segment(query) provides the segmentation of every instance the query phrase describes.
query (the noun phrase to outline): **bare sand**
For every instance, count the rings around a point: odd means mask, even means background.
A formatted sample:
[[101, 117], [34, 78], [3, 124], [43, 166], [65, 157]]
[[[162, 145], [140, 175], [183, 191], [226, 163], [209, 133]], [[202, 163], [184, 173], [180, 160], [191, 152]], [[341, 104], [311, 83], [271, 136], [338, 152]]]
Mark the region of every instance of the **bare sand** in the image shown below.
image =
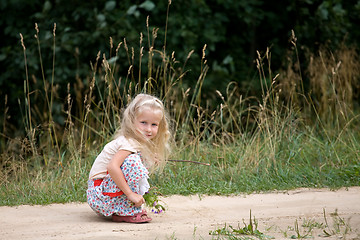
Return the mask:
[[[300, 189], [284, 192], [242, 195], [238, 196], [171, 196], [163, 199], [168, 208], [166, 212], [158, 215], [152, 215], [153, 222], [145, 224], [113, 223], [110, 219], [98, 216], [84, 203], [56, 204], [41, 206], [32, 206], [26, 205], [14, 207], [0, 207], [0, 239], [6, 240], [29, 239], [67, 239], [71, 240], [90, 239], [190, 239], [217, 239], [217, 236], [209, 235], [209, 231], [219, 229], [227, 225], [243, 228], [249, 221], [249, 214], [251, 209], [252, 216], [256, 218], [259, 231], [276, 239], [287, 239], [296, 234], [294, 229], [297, 221], [299, 228], [299, 233], [304, 236], [309, 228], [303, 227], [303, 222], [318, 227], [312, 230], [308, 235], [312, 239], [360, 239], [360, 187], [351, 187], [351, 188], [332, 191], [328, 189]], [[351, 232], [345, 234], [346, 227], [342, 226], [338, 232], [330, 237], [325, 238], [321, 226], [326, 225], [323, 213], [324, 208], [329, 226], [328, 231], [335, 231], [337, 224], [333, 224], [334, 217], [330, 214], [337, 211], [339, 217], [345, 221], [351, 228]]]

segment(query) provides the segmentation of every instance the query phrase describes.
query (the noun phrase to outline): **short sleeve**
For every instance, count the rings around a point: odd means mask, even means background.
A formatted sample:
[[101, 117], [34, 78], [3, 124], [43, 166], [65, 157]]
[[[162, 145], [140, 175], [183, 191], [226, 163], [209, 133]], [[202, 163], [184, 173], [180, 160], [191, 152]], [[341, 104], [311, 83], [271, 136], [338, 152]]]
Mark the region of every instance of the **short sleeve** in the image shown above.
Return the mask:
[[117, 143], [113, 145], [115, 147], [114, 152], [115, 150], [115, 153], [120, 150], [126, 150], [131, 152], [134, 153], [138, 152], [138, 148], [134, 141], [128, 139], [123, 136], [121, 136], [114, 140]]
[[130, 152], [133, 153], [137, 153], [139, 148], [137, 147], [138, 145], [133, 141], [124, 137], [125, 136], [121, 136], [117, 138], [106, 144], [102, 151], [101, 152], [96, 158], [90, 171], [89, 178], [91, 179], [98, 178], [102, 178], [106, 175], [107, 171], [107, 166], [108, 164], [116, 153], [121, 150], [125, 150]]

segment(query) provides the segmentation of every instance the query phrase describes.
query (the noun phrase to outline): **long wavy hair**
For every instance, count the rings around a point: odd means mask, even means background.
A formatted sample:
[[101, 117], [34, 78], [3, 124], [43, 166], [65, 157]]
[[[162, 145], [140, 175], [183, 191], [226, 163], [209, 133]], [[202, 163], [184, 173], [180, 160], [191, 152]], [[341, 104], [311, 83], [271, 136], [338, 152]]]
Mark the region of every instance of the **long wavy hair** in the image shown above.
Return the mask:
[[[138, 94], [128, 105], [123, 113], [120, 129], [115, 134], [114, 138], [121, 136], [123, 136], [130, 140], [133, 140], [137, 144], [140, 151], [148, 168], [152, 171], [160, 167], [161, 169], [165, 164], [170, 151], [170, 137], [171, 135], [169, 127], [169, 117], [161, 100], [154, 96], [146, 94]], [[162, 117], [158, 127], [158, 131], [156, 136], [150, 140], [147, 139], [136, 129], [135, 124], [136, 117], [144, 110], [157, 111], [161, 111]]]

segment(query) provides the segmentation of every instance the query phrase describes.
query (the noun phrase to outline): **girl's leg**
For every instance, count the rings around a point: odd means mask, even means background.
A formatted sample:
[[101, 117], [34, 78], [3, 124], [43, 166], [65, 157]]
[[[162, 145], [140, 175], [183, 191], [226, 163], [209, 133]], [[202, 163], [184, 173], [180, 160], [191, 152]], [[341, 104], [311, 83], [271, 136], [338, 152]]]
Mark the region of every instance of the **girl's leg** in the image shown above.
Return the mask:
[[139, 188], [139, 181], [144, 178], [148, 178], [149, 173], [145, 166], [143, 164], [141, 159], [140, 154], [130, 154], [124, 161], [121, 167], [121, 169], [123, 173], [128, 184], [132, 191], [139, 194], [140, 189]]

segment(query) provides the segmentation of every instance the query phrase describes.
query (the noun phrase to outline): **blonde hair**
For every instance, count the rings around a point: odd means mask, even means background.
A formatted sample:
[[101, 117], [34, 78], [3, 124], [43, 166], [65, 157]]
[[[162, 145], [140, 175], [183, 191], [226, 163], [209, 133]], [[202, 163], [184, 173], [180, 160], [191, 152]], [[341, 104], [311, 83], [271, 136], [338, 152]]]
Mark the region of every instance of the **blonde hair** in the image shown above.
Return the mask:
[[[116, 132], [115, 137], [123, 136], [129, 139], [134, 140], [136, 144], [137, 144], [147, 166], [152, 171], [159, 167], [163, 167], [170, 151], [170, 146], [169, 141], [170, 139], [169, 120], [167, 113], [162, 102], [158, 98], [151, 95], [145, 94], [138, 94], [128, 105], [125, 110], [123, 114], [121, 125], [120, 129]], [[144, 110], [145, 107], [154, 111], [161, 111], [162, 117], [158, 127], [158, 131], [156, 135], [153, 139], [149, 140], [144, 138], [137, 130], [135, 126], [135, 122], [136, 118], [140, 112]]]

